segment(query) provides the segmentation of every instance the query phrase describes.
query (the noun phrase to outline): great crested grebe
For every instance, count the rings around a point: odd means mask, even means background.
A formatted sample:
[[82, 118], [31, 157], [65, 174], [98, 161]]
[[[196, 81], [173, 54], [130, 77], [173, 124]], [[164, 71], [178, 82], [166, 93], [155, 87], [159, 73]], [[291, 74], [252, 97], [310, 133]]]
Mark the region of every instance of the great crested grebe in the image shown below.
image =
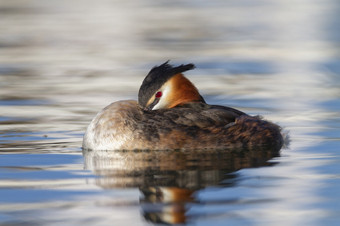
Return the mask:
[[229, 107], [207, 104], [196, 88], [182, 73], [195, 67], [192, 63], [175, 67], [165, 63], [152, 69], [145, 78], [139, 90], [138, 97], [138, 102], [133, 100], [125, 100], [112, 103], [99, 112], [91, 122], [86, 131], [83, 141], [83, 149], [96, 150], [166, 150], [177, 149], [182, 150], [209, 149], [248, 148], [264, 146], [270, 146], [277, 149], [282, 148], [283, 140], [280, 127], [257, 116], [250, 116], [238, 110]]

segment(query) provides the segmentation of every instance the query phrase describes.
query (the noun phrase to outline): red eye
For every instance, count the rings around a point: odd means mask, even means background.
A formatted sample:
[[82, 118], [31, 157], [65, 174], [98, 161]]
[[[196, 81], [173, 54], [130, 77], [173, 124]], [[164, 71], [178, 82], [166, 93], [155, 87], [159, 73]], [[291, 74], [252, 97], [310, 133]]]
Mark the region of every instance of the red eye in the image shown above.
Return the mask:
[[156, 93], [155, 96], [156, 98], [160, 98], [162, 95], [162, 91], [161, 93], [160, 91]]

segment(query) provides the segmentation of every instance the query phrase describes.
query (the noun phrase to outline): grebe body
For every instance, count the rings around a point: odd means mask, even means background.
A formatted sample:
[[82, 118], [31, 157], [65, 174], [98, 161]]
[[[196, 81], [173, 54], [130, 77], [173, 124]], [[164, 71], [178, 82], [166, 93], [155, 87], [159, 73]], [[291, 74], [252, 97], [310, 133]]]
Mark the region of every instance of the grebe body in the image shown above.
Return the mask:
[[208, 149], [247, 148], [265, 145], [273, 146], [280, 149], [283, 144], [280, 126], [264, 120], [257, 116], [253, 117], [233, 108], [207, 104], [196, 88], [181, 72], [195, 68], [193, 64], [181, 65], [177, 67], [173, 67], [166, 62], [158, 67], [154, 67], [145, 78], [139, 91], [138, 101], [130, 100], [114, 102], [98, 113], [87, 128], [83, 141], [83, 148], [94, 150], [164, 150], [177, 149], [181, 150]]

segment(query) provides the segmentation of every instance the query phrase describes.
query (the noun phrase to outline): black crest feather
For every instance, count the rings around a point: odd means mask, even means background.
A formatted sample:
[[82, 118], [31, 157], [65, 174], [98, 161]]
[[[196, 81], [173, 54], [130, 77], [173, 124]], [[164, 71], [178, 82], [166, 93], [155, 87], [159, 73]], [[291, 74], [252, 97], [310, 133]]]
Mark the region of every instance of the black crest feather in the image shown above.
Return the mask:
[[168, 61], [159, 66], [156, 66], [150, 70], [150, 71], [143, 81], [143, 82], [139, 90], [138, 97], [138, 101], [139, 103], [142, 107], [146, 107], [146, 105], [148, 101], [161, 86], [173, 76], [188, 70], [191, 70], [195, 68], [194, 64], [179, 65], [179, 66], [174, 67], [168, 63], [170, 61]]

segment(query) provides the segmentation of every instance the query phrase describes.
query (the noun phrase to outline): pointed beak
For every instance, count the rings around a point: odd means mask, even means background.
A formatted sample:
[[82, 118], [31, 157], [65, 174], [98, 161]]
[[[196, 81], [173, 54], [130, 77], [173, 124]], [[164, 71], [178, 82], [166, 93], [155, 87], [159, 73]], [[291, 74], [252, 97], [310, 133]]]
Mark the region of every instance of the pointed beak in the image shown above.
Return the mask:
[[158, 101], [159, 103], [160, 98], [155, 98], [155, 100], [149, 105], [144, 108], [145, 109], [149, 111], [153, 110], [154, 106], [157, 105]]

